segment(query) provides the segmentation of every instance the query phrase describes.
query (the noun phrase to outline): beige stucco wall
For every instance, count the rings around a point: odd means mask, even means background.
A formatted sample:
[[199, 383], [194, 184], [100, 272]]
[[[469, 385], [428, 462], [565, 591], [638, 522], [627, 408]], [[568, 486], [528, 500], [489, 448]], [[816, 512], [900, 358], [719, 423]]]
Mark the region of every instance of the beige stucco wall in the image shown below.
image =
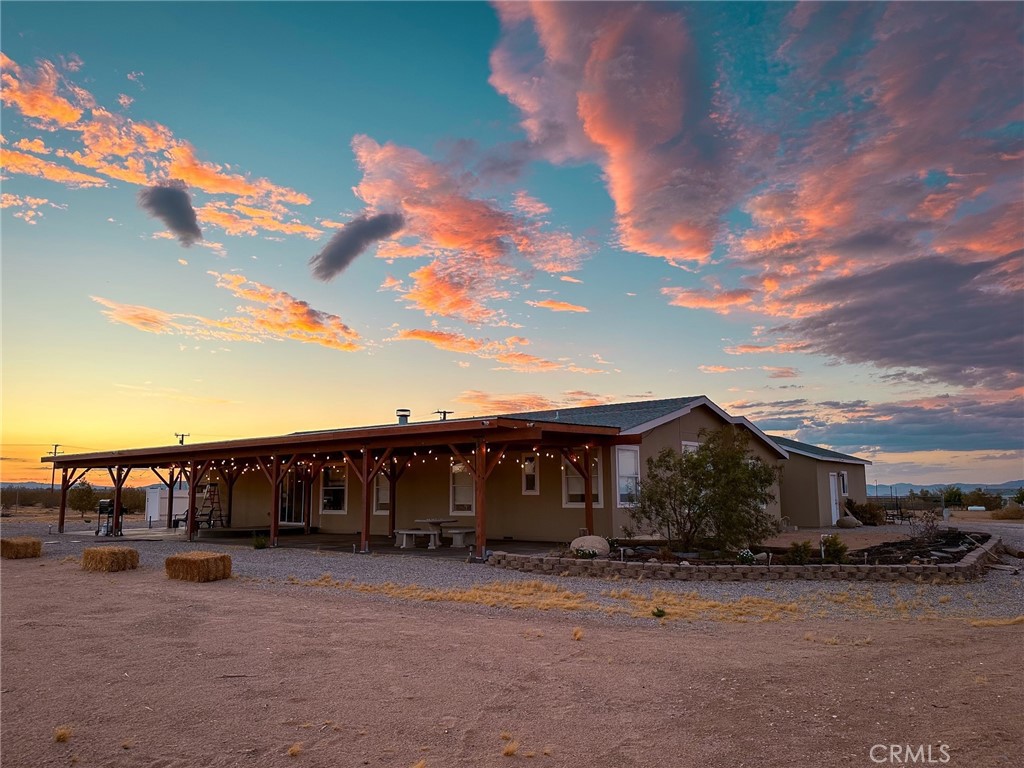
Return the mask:
[[[827, 527], [832, 525], [830, 482], [829, 473], [847, 472], [848, 496], [860, 504], [866, 502], [866, 474], [865, 465], [824, 461], [791, 452], [784, 468], [782, 484], [782, 514], [789, 519], [789, 524], [801, 527]], [[845, 509], [845, 497], [840, 496], [840, 513]]]
[[[700, 431], [717, 429], [729, 423], [707, 406], [699, 406], [685, 415], [654, 428], [644, 434], [640, 449], [641, 477], [646, 467], [647, 460], [654, 457], [665, 448], [680, 450], [683, 442], [699, 442]], [[758, 437], [751, 432], [749, 446], [753, 454], [767, 462], [776, 464], [782, 461], [779, 455]], [[623, 526], [629, 526], [628, 509], [616, 505], [613, 509], [611, 517], [613, 533], [604, 535], [621, 536]], [[773, 490], [775, 500], [768, 508], [769, 513], [776, 518], [781, 517], [780, 489], [777, 484]], [[617, 474], [612, 476], [613, 492], [616, 481]]]

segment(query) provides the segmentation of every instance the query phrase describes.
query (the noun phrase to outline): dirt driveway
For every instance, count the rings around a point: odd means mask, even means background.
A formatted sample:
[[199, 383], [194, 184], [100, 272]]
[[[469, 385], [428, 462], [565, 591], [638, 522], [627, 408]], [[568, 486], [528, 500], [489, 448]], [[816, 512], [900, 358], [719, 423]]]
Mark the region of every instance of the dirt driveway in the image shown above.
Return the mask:
[[[872, 745], [893, 744], [948, 746], [952, 766], [1017, 766], [1022, 746], [1021, 625], [977, 628], [962, 620], [923, 621], [812, 619], [771, 623], [698, 622], [626, 627], [598, 614], [516, 611], [368, 598], [358, 594], [267, 586], [238, 579], [202, 585], [169, 581], [155, 568], [116, 574], [85, 573], [75, 563], [45, 560], [2, 561], [2, 761], [5, 768], [24, 766], [486, 766], [869, 766]], [[67, 742], [54, 741], [59, 727], [71, 730]]]

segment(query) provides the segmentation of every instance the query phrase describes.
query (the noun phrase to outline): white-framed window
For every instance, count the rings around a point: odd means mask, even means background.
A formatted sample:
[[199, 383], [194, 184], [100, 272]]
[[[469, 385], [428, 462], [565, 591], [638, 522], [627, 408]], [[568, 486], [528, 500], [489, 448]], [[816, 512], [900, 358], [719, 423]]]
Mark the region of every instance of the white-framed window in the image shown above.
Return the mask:
[[[563, 459], [562, 466], [562, 508], [585, 507], [585, 492], [584, 479], [567, 460]], [[593, 507], [598, 508], [603, 507], [603, 496], [601, 478], [601, 468], [600, 455], [592, 457], [591, 470], [592, 493]]]
[[474, 477], [469, 467], [461, 462], [455, 462], [451, 468], [450, 499], [450, 513], [454, 516], [471, 516], [475, 514], [475, 484]]
[[700, 443], [696, 441], [681, 441], [681, 453], [695, 452], [699, 447]]
[[523, 453], [521, 460], [522, 482], [522, 495], [539, 495], [539, 456], [535, 453]]
[[844, 471], [838, 472], [838, 481], [840, 493], [843, 497], [848, 496], [848, 472]]
[[390, 512], [390, 484], [388, 479], [383, 473], [379, 473], [375, 478], [374, 491], [374, 501], [373, 514], [378, 515], [388, 515]]
[[639, 446], [619, 446], [616, 450], [617, 482], [617, 504], [618, 508], [630, 507], [634, 503], [639, 483], [640, 469], [640, 453]]
[[347, 465], [339, 467], [325, 467], [322, 471], [321, 481], [322, 495], [322, 513], [333, 514], [347, 514]]

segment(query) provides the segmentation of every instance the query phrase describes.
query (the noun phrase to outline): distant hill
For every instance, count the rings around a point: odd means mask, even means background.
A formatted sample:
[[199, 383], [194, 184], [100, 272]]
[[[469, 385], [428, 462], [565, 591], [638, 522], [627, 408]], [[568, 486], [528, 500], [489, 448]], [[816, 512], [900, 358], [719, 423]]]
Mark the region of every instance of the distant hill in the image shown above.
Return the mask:
[[877, 495], [882, 496], [905, 496], [912, 490], [919, 493], [923, 490], [927, 490], [931, 492], [936, 492], [950, 485], [957, 487], [964, 491], [971, 491], [979, 488], [988, 493], [1003, 495], [1014, 492], [1019, 488], [1024, 488], [1024, 479], [997, 484], [983, 483], [965, 483], [961, 482], [944, 484], [927, 484], [899, 483], [888, 485], [879, 483], [875, 484], [869, 483], [867, 487], [867, 493], [869, 497]]
[[[34, 490], [49, 490], [50, 486], [48, 482], [43, 483], [31, 481], [29, 482], [0, 482], [0, 489], [17, 487]], [[92, 487], [98, 492], [107, 491], [113, 491], [113, 486], [99, 485], [91, 482]], [[146, 486], [127, 486], [130, 487], [139, 487], [144, 489], [153, 488], [163, 488], [163, 483], [154, 483]], [[60, 479], [54, 485], [55, 492], [60, 489]]]

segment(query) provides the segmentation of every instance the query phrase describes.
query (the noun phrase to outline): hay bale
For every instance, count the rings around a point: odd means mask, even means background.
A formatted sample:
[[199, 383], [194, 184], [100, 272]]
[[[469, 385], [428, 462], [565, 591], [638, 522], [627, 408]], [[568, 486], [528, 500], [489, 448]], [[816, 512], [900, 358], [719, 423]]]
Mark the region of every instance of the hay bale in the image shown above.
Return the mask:
[[114, 572], [138, 568], [139, 562], [139, 553], [132, 548], [121, 546], [103, 546], [84, 549], [82, 557], [82, 568], [87, 571]]
[[7, 559], [38, 558], [42, 556], [42, 543], [41, 539], [30, 537], [0, 538], [0, 557]]
[[167, 557], [164, 563], [168, 578], [198, 582], [206, 582], [230, 578], [231, 574], [231, 559], [229, 555], [212, 552], [200, 551], [191, 551]]

